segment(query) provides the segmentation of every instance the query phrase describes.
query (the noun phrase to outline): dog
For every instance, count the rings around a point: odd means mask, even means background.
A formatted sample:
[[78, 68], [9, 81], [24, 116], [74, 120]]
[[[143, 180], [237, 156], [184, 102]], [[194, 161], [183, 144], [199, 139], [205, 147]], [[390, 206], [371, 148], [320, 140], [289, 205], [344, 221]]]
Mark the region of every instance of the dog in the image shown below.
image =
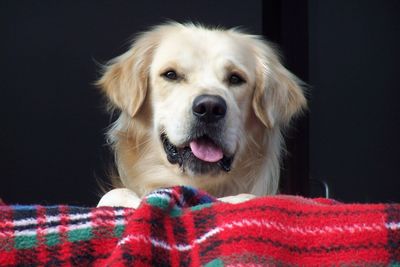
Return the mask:
[[[236, 203], [238, 198], [228, 197], [244, 193], [259, 196], [274, 194], [278, 191], [281, 152], [284, 147], [282, 133], [293, 117], [306, 108], [306, 101], [300, 80], [283, 66], [272, 45], [257, 36], [247, 34], [237, 29], [212, 28], [190, 23], [182, 24], [173, 22], [161, 25], [137, 36], [129, 50], [108, 63], [97, 84], [109, 101], [111, 106], [121, 112], [108, 131], [108, 139], [114, 152], [118, 177], [115, 187], [123, 187], [105, 194], [98, 206], [136, 206], [144, 195], [158, 188], [179, 185], [187, 185], [202, 189], [212, 195]], [[240, 199], [249, 199], [250, 195], [241, 195]], [[136, 204], [131, 203], [136, 198]]]

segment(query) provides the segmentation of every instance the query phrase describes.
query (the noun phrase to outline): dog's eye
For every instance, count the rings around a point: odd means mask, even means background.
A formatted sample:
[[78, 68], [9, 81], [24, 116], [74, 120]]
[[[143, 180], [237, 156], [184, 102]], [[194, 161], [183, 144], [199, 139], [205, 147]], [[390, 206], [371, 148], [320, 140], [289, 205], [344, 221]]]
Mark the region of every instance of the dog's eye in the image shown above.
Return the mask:
[[170, 70], [166, 71], [166, 72], [162, 74], [162, 76], [169, 80], [177, 80], [178, 78], [178, 76], [176, 72], [172, 70]]
[[245, 81], [240, 75], [236, 74], [231, 74], [228, 79], [229, 84], [232, 85], [241, 85], [241, 84], [245, 83]]

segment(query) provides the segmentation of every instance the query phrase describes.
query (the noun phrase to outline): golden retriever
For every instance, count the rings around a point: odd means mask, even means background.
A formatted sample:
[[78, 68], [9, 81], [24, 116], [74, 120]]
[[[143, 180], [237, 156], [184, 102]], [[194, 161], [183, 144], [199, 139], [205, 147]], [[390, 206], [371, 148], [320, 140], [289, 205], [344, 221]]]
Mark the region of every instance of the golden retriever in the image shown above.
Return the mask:
[[307, 104], [298, 79], [283, 66], [273, 48], [259, 37], [247, 34], [235, 29], [210, 28], [192, 24], [169, 23], [155, 28], [138, 36], [126, 53], [110, 61], [105, 68], [103, 75], [97, 83], [110, 101], [111, 105], [120, 111], [119, 117], [111, 127], [108, 133], [109, 140], [115, 152], [116, 164], [121, 185], [126, 189], [106, 195], [99, 205], [129, 205], [129, 200], [133, 195], [141, 197], [157, 188], [178, 185], [187, 185], [202, 189], [217, 197], [222, 197], [246, 193], [260, 196], [277, 193], [280, 168], [280, 157], [283, 144], [282, 131], [294, 115], [299, 113]]

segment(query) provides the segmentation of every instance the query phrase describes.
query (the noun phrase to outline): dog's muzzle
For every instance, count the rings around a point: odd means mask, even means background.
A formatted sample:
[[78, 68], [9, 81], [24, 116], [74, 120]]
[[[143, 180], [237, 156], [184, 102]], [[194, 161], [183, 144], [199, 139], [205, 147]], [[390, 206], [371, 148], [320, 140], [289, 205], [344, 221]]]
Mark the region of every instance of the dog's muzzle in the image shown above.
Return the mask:
[[209, 173], [214, 173], [221, 169], [226, 172], [230, 171], [233, 160], [233, 155], [226, 155], [225, 141], [222, 134], [224, 125], [224, 119], [227, 112], [227, 106], [225, 101], [221, 96], [204, 94], [198, 96], [193, 100], [192, 109], [193, 120], [190, 132], [188, 134], [188, 140], [181, 146], [172, 144], [164, 132], [161, 136], [161, 140], [169, 162], [172, 164], [178, 164], [183, 170], [188, 169], [194, 173], [198, 173], [202, 174]]
[[[191, 148], [192, 145], [186, 146], [182, 148], [179, 148], [171, 143], [166, 135], [162, 133], [161, 138], [163, 144], [164, 150], [167, 156], [168, 161], [172, 164], [177, 164], [181, 167], [186, 163], [194, 163], [197, 161], [203, 166], [195, 169], [202, 170], [198, 172], [207, 172], [213, 170], [212, 166], [215, 165], [221, 168], [223, 171], [228, 172], [231, 170], [231, 166], [234, 158], [233, 156], [228, 156], [222, 155], [221, 159], [217, 161], [213, 162], [207, 162], [202, 160], [196, 156], [193, 152]], [[205, 136], [190, 142], [190, 143], [197, 142], [201, 142], [205, 143], [208, 142], [212, 142], [208, 137]]]

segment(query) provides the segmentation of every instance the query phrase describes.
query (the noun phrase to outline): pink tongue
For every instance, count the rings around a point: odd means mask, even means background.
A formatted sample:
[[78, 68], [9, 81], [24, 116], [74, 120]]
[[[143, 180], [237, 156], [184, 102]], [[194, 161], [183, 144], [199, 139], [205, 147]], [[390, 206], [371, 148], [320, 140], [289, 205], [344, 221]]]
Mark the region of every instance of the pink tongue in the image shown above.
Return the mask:
[[211, 141], [204, 139], [198, 139], [190, 142], [190, 147], [194, 155], [201, 160], [208, 162], [216, 162], [222, 159], [223, 158], [223, 154], [222, 150], [213, 143]]

